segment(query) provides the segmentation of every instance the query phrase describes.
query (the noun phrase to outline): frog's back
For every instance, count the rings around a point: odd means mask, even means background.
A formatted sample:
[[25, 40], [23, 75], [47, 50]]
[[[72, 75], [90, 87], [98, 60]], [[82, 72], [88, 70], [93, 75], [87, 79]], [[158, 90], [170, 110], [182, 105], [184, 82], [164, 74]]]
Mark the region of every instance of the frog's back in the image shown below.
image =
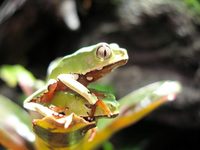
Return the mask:
[[83, 52], [75, 55], [73, 54], [68, 56], [61, 59], [52, 67], [54, 69], [50, 69], [50, 71], [48, 79], [55, 79], [61, 74], [84, 74], [88, 72], [91, 68], [92, 66], [93, 68], [95, 64], [94, 61], [95, 61], [93, 55], [92, 56], [90, 52]]
[[57, 64], [50, 72], [48, 78], [49, 79], [55, 79], [61, 74], [65, 74], [78, 73], [78, 70], [76, 70], [72, 61], [70, 60], [65, 60], [64, 62], [62, 58]]

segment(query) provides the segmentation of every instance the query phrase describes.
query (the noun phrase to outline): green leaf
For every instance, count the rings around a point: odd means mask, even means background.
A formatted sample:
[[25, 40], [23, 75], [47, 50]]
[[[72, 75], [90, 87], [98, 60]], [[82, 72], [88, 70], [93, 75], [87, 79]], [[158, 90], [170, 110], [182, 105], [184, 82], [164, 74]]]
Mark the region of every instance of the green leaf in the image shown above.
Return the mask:
[[103, 150], [114, 150], [112, 143], [108, 141], [104, 142], [102, 146], [103, 146]]
[[200, 2], [197, 0], [184, 0], [185, 3], [190, 9], [191, 7], [192, 11], [199, 15], [200, 13]]
[[5, 81], [8, 85], [8, 86], [13, 87], [14, 87], [18, 84], [19, 80], [22, 80], [27, 83], [32, 84], [34, 83], [36, 79], [35, 78], [32, 74], [32, 73], [25, 69], [23, 66], [19, 65], [4, 65], [0, 67], [0, 75], [1, 79]]
[[115, 91], [113, 86], [109, 85], [105, 85], [97, 83], [90, 83], [88, 86], [89, 89], [93, 89], [98, 91], [110, 93], [115, 94]]
[[9, 86], [13, 88], [17, 86], [18, 85], [20, 86], [22, 90], [25, 95], [29, 95], [33, 93], [36, 90], [40, 88], [45, 85], [44, 81], [40, 80], [36, 80], [36, 79], [31, 72], [24, 68], [23, 66], [19, 65], [4, 65], [0, 67], [0, 78]]

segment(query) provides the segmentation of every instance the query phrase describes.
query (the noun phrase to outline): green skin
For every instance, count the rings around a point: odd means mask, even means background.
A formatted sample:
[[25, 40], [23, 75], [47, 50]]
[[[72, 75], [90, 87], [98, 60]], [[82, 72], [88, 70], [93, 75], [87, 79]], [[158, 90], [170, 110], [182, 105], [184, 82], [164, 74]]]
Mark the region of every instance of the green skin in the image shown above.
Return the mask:
[[[48, 79], [57, 79], [57, 77], [61, 74], [83, 74], [83, 75], [94, 70], [98, 70], [98, 69], [108, 65], [111, 64], [116, 63], [123, 60], [128, 60], [128, 57], [127, 52], [125, 49], [121, 48], [116, 44], [98, 43], [100, 44], [98, 44], [83, 48], [80, 49], [74, 53], [70, 55], [68, 55], [58, 60], [57, 64], [54, 65], [54, 68], [51, 68], [49, 75]], [[99, 58], [96, 53], [97, 53], [97, 48], [103, 44], [108, 45], [110, 48], [112, 55], [108, 58], [107, 59]]]
[[[126, 63], [128, 59], [128, 55], [126, 50], [120, 47], [116, 44], [99, 43], [95, 45], [79, 49], [79, 50], [72, 54], [56, 60], [50, 66], [48, 70], [49, 74], [48, 78], [48, 82], [46, 86], [40, 89], [27, 98], [24, 103], [24, 107], [31, 110], [37, 111], [40, 109], [36, 105], [32, 106], [30, 104], [33, 98], [37, 97], [44, 93], [48, 88], [48, 86], [55, 82], [60, 81], [73, 92], [65, 91], [67, 92], [57, 92], [54, 97], [52, 101], [55, 105], [59, 105], [63, 103], [59, 100], [61, 99], [63, 100], [67, 99], [70, 101], [77, 100], [77, 94], [80, 95], [82, 97], [74, 104], [78, 105], [71, 105], [68, 103], [64, 102], [65, 107], [76, 107], [71, 109], [76, 111], [76, 108], [80, 107], [78, 114], [81, 116], [85, 116], [86, 108], [81, 106], [87, 104], [94, 105], [98, 101], [99, 97], [92, 93], [87, 87], [87, 85], [97, 80], [114, 69]], [[118, 104], [114, 98], [112, 102], [105, 100], [110, 96], [105, 95], [105, 97], [101, 99], [111, 112], [110, 117], [118, 111]], [[104, 115], [103, 111], [96, 111], [94, 116], [102, 116]], [[74, 95], [73, 93], [78, 93]]]

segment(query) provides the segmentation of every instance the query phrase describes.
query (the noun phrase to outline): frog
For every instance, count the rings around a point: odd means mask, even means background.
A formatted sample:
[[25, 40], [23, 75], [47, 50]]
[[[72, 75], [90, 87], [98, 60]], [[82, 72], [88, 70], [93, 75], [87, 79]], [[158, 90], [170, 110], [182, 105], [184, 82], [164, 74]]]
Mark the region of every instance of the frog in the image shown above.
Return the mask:
[[70, 100], [76, 100], [77, 95], [81, 97], [80, 99], [91, 108], [91, 112], [89, 116], [93, 115], [98, 116], [98, 113], [95, 114], [95, 109], [97, 106], [102, 110], [100, 115], [102, 115], [102, 111], [104, 112], [105, 116], [110, 117], [114, 115], [110, 107], [117, 107], [117, 105], [110, 105], [111, 103], [107, 101], [100, 99], [98, 95], [104, 93], [98, 91], [94, 92], [90, 89], [88, 87], [89, 84], [94, 82], [108, 74], [115, 69], [121, 66], [126, 64], [128, 60], [128, 54], [126, 49], [119, 47], [119, 45], [115, 43], [110, 44], [103, 42], [90, 46], [82, 48], [71, 54], [55, 60], [53, 61], [48, 69], [48, 73], [47, 84], [43, 87], [28, 97], [24, 102], [24, 107], [31, 110], [36, 111], [39, 109], [39, 106], [35, 104], [33, 106], [32, 103], [42, 102], [45, 103], [50, 101], [54, 99], [55, 101], [55, 95], [61, 94], [62, 99], [66, 99], [66, 97], [70, 95]]

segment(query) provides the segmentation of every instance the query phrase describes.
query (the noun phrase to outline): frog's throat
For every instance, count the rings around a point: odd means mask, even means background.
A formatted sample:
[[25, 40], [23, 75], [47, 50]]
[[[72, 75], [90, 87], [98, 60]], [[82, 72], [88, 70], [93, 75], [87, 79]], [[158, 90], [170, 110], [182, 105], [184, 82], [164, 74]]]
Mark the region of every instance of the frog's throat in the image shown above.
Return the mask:
[[107, 74], [109, 73], [116, 68], [117, 68], [126, 64], [127, 62], [127, 60], [122, 60], [115, 63], [111, 64], [110, 64], [101, 68], [102, 69], [97, 69], [89, 72], [85, 74], [84, 75], [80, 74], [79, 75], [78, 81], [84, 85], [88, 85], [88, 84], [97, 80], [101, 78]]

